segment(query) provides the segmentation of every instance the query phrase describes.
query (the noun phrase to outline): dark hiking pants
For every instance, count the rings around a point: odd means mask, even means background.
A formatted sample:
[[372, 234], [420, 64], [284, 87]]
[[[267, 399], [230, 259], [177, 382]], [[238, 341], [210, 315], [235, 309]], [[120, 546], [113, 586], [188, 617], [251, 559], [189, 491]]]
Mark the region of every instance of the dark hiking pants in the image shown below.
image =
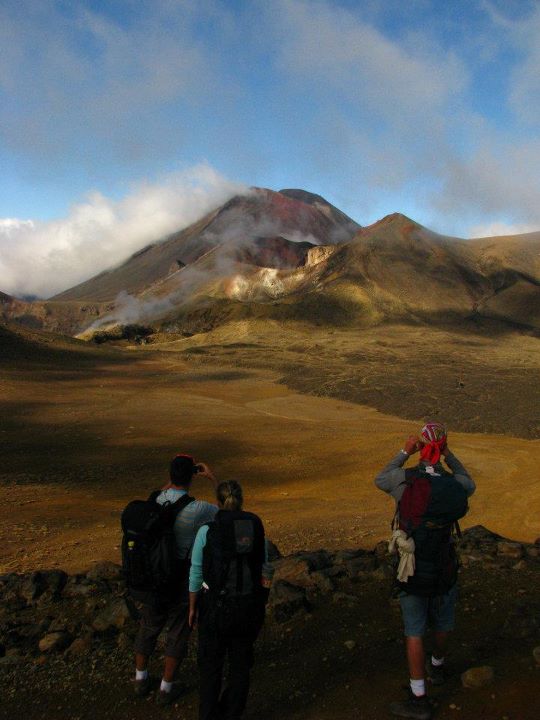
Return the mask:
[[166, 630], [166, 635], [164, 651], [165, 655], [182, 661], [186, 657], [190, 630], [188, 623], [189, 604], [185, 592], [180, 592], [175, 596], [165, 597], [137, 603], [140, 614], [140, 626], [135, 643], [135, 651], [149, 657], [153, 652], [162, 630]]
[[[198, 662], [200, 678], [199, 720], [238, 720], [243, 713], [247, 702], [250, 684], [250, 672], [254, 662], [254, 644], [262, 625], [263, 615], [259, 612], [252, 621], [248, 620], [241, 625], [222, 627], [210, 613], [202, 611], [199, 621], [199, 633]], [[228, 662], [228, 674], [225, 688], [222, 693], [223, 669], [226, 658]]]

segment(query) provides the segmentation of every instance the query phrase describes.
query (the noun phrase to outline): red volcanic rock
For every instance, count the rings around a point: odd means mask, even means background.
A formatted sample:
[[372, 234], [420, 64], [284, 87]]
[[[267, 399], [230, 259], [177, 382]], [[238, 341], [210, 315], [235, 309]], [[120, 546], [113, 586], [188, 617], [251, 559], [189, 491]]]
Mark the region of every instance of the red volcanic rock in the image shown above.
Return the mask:
[[235, 254], [235, 259], [241, 262], [259, 266], [280, 269], [289, 269], [304, 266], [309, 249], [315, 247], [311, 242], [294, 242], [280, 236], [275, 237], [258, 237], [246, 247], [238, 249]]

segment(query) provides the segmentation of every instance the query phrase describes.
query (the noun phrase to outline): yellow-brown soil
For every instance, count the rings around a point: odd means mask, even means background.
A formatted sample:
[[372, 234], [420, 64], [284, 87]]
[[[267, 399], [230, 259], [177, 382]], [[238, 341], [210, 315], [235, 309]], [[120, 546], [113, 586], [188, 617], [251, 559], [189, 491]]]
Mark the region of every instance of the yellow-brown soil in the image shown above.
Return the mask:
[[[70, 571], [87, 568], [95, 559], [119, 559], [119, 513], [129, 498], [142, 497], [166, 481], [168, 460], [178, 451], [192, 452], [197, 459], [209, 462], [219, 479], [238, 478], [245, 487], [247, 507], [263, 516], [269, 536], [286, 552], [310, 547], [369, 546], [386, 537], [393, 503], [373, 486], [374, 474], [399, 450], [407, 433], [417, 431], [419, 423], [338, 399], [297, 394], [278, 381], [284, 376], [278, 369], [295, 353], [299, 367], [320, 367], [331, 348], [343, 349], [345, 341], [337, 336], [318, 353], [307, 333], [303, 349], [237, 346], [197, 351], [195, 339], [162, 347], [170, 352], [135, 350], [131, 352], [93, 350], [61, 353], [38, 362], [22, 358], [2, 365], [1, 430], [3, 456], [0, 474], [0, 501], [4, 509], [0, 522], [0, 572], [58, 566]], [[470, 471], [479, 486], [464, 525], [480, 523], [513, 538], [532, 541], [540, 534], [538, 517], [540, 441], [493, 434], [453, 432], [450, 425], [450, 445]], [[533, 338], [527, 338], [513, 351], [525, 369], [535, 370]], [[476, 349], [468, 355], [471, 377], [480, 378], [486, 371], [487, 352], [475, 360]], [[210, 487], [203, 480], [193, 486], [197, 497], [211, 499]], [[501, 369], [512, 346], [498, 345]], [[514, 389], [501, 382], [501, 390], [509, 403]], [[408, 348], [392, 347], [406, 365]]]

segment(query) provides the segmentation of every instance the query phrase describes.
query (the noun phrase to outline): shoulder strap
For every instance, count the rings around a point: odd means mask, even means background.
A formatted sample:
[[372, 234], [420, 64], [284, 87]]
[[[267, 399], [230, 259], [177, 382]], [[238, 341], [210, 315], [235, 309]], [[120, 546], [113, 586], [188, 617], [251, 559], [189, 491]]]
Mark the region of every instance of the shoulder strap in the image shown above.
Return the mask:
[[172, 504], [172, 508], [174, 512], [175, 517], [190, 504], [195, 501], [195, 498], [190, 496], [186, 493], [178, 500]]
[[[189, 504], [195, 500], [195, 498], [190, 496], [186, 493], [173, 503], [168, 502], [162, 505], [169, 505], [173, 507], [179, 511], [185, 508]], [[155, 490], [148, 496], [147, 502], [156, 502], [158, 497], [162, 494], [163, 490]]]

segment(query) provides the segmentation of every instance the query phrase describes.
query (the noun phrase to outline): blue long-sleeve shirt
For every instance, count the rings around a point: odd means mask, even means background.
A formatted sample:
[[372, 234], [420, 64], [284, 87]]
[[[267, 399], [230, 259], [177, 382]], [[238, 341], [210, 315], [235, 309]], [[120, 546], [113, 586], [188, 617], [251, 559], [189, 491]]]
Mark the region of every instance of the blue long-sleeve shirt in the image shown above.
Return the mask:
[[[189, 592], [199, 592], [203, 584], [203, 553], [207, 538], [208, 525], [204, 525], [198, 531], [193, 546], [191, 558], [191, 564], [189, 580]], [[274, 570], [273, 566], [268, 562], [268, 545], [265, 539], [265, 560], [262, 571], [263, 578], [271, 580], [273, 576]]]

